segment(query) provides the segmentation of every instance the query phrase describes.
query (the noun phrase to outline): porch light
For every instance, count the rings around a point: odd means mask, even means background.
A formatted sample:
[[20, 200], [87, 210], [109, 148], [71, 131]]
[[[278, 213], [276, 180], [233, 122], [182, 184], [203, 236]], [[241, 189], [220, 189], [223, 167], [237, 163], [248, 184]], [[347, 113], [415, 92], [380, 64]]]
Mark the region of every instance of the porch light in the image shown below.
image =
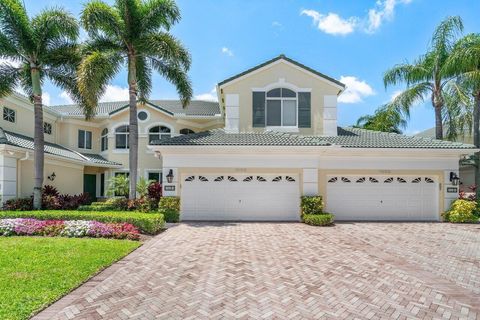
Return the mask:
[[53, 181], [55, 180], [56, 176], [55, 172], [54, 171], [51, 175], [47, 176], [48, 180]]
[[170, 168], [169, 172], [166, 177], [167, 178], [167, 182], [170, 183], [172, 183], [174, 175], [173, 174], [173, 170], [171, 169]]
[[450, 183], [451, 181], [452, 185], [457, 186], [459, 183], [460, 178], [458, 176], [455, 172], [450, 172]]

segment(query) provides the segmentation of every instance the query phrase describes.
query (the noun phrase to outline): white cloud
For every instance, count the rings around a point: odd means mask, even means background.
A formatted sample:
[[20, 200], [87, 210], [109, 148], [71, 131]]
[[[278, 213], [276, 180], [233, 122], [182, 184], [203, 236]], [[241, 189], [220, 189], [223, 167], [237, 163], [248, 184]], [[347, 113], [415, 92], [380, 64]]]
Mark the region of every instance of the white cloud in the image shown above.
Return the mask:
[[306, 15], [312, 18], [314, 23], [318, 29], [328, 34], [337, 35], [346, 35], [358, 30], [367, 33], [374, 33], [380, 28], [383, 22], [392, 20], [394, 16], [395, 8], [398, 4], [408, 4], [413, 0], [377, 0], [373, 8], [369, 9], [367, 17], [363, 17], [354, 16], [346, 18], [342, 18], [339, 14], [330, 12], [327, 15], [311, 9], [301, 11], [301, 15]]
[[222, 53], [226, 54], [226, 55], [231, 57], [235, 55], [234, 54], [232, 50], [226, 47], [223, 47], [221, 50]]
[[73, 101], [69, 95], [66, 91], [63, 91], [59, 96], [64, 102], [65, 100], [65, 104], [71, 104], [75, 103]]
[[20, 65], [20, 63], [16, 61], [10, 60], [12, 59], [0, 58], [0, 65], [6, 63], [7, 63], [15, 67], [19, 67]]
[[195, 99], [199, 100], [214, 101], [218, 101], [218, 97], [216, 91], [216, 87], [213, 87], [213, 88], [210, 92], [197, 95], [195, 95]]
[[338, 102], [342, 103], [346, 103], [350, 104], [362, 102], [364, 97], [375, 95], [375, 92], [371, 86], [364, 81], [357, 78], [353, 76], [341, 76], [339, 81], [346, 85], [346, 89], [338, 98]]
[[272, 23], [272, 27], [278, 27], [278, 28], [282, 27], [282, 24], [281, 23], [277, 21], [273, 21]]
[[303, 15], [306, 15], [312, 18], [318, 29], [328, 34], [337, 35], [345, 35], [353, 32], [355, 27], [357, 23], [357, 18], [353, 17], [346, 19], [341, 18], [338, 14], [334, 13], [329, 13], [326, 15], [320, 13], [314, 10], [304, 10], [300, 13]]
[[104, 94], [100, 99], [99, 102], [105, 102], [120, 101], [129, 100], [129, 93], [128, 88], [124, 88], [119, 86], [113, 85], [108, 85]]
[[48, 105], [46, 106], [50, 105], [51, 99], [51, 97], [49, 93], [47, 92], [43, 92], [42, 95], [42, 101], [43, 105]]

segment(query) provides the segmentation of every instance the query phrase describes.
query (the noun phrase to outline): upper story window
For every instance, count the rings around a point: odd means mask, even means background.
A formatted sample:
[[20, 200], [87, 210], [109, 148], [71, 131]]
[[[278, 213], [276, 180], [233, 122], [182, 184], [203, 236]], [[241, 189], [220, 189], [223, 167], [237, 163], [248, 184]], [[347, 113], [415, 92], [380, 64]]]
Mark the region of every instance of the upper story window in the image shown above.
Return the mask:
[[90, 131], [82, 130], [78, 130], [78, 148], [87, 149], [92, 149], [92, 132]]
[[283, 88], [277, 88], [271, 90], [267, 92], [266, 97], [266, 126], [283, 127], [297, 127], [297, 93], [289, 89]]
[[16, 119], [16, 111], [7, 107], [3, 107], [3, 120], [10, 122], [15, 123]]
[[171, 136], [171, 129], [167, 127], [163, 126], [154, 126], [156, 127], [152, 127], [149, 131], [149, 144], [153, 143], [152, 142], [152, 141], [170, 138]]
[[115, 129], [115, 145], [116, 149], [128, 149], [129, 147], [129, 129], [128, 125], [124, 125]]
[[51, 135], [52, 133], [52, 124], [47, 122], [44, 122], [44, 126], [43, 124], [44, 129], [44, 133], [47, 134]]
[[104, 128], [101, 133], [101, 151], [103, 151], [108, 150], [108, 129], [106, 128]]
[[196, 133], [193, 130], [186, 128], [182, 129], [178, 132], [181, 134], [186, 135]]

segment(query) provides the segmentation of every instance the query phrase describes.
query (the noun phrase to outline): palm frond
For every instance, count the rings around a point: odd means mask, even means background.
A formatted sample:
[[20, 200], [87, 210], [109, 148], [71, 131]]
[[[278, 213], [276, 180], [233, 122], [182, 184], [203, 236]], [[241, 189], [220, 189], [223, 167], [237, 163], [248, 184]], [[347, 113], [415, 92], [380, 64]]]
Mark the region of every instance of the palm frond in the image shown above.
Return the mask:
[[117, 9], [124, 24], [124, 38], [129, 42], [133, 42], [135, 38], [139, 36], [145, 31], [141, 29], [141, 23], [142, 15], [140, 5], [141, 7], [141, 2], [138, 0], [115, 0], [115, 6]]
[[171, 26], [178, 22], [180, 20], [181, 16], [179, 9], [174, 0], [149, 0], [145, 2], [141, 8], [142, 13], [141, 28], [146, 33], [154, 32], [158, 31], [162, 28], [169, 30]]
[[84, 28], [91, 37], [95, 37], [96, 35], [103, 34], [108, 37], [112, 37], [121, 38], [125, 27], [124, 23], [121, 18], [119, 13], [115, 8], [100, 0], [92, 0], [85, 5], [81, 15], [81, 23]]
[[159, 60], [167, 61], [169, 63], [176, 64], [180, 64], [187, 72], [191, 64], [191, 58], [189, 53], [177, 38], [167, 33], [163, 32], [158, 32], [149, 34], [135, 41], [136, 46], [145, 56], [155, 57]]
[[187, 74], [186, 70], [176, 63], [172, 63], [166, 62], [156, 58], [148, 57], [153, 68], [163, 76], [176, 87], [178, 93], [184, 107], [190, 103], [193, 92], [192, 86]]
[[6, 35], [1, 32], [0, 33], [0, 58], [18, 59], [19, 55], [19, 53], [15, 45]]
[[20, 80], [21, 74], [20, 70], [8, 63], [2, 63], [0, 66], [0, 97], [2, 97], [12, 93], [14, 89]]
[[409, 87], [395, 97], [392, 101], [387, 104], [387, 107], [396, 110], [400, 113], [404, 114], [408, 119], [410, 115], [410, 108], [415, 105], [419, 103], [424, 102], [428, 94], [432, 92], [432, 84], [429, 82], [422, 82]]
[[147, 98], [150, 94], [152, 86], [152, 71], [150, 66], [145, 58], [141, 56], [138, 56], [136, 62], [137, 87], [139, 95], [139, 100], [145, 102]]
[[33, 52], [35, 49], [33, 38], [33, 34], [28, 16], [25, 9], [19, 0], [0, 0], [0, 26], [2, 33], [10, 39], [14, 43], [17, 48], [22, 48], [23, 51], [28, 52]]
[[60, 41], [59, 41], [43, 52], [42, 52], [40, 56], [40, 60], [44, 68], [57, 67], [68, 65], [73, 68], [73, 73], [75, 73], [76, 65], [77, 67], [81, 60], [81, 54], [79, 45], [75, 42], [65, 41]]
[[99, 34], [93, 38], [89, 39], [83, 44], [82, 49], [84, 55], [88, 55], [90, 52], [97, 51], [116, 51], [118, 52], [123, 51], [127, 52], [127, 48], [125, 48], [125, 45], [116, 39]]
[[397, 85], [401, 83], [406, 83], [407, 86], [413, 84], [426, 81], [431, 80], [432, 74], [429, 62], [426, 57], [421, 57], [413, 64], [404, 63], [402, 64], [398, 64], [384, 73], [383, 78], [385, 89], [390, 85]]
[[450, 16], [445, 19], [438, 25], [433, 34], [431, 42], [432, 46], [432, 51], [436, 52], [440, 56], [445, 56], [452, 50], [456, 40], [457, 36], [459, 36], [463, 30], [463, 24], [462, 19], [458, 16]]
[[454, 141], [464, 137], [466, 133], [472, 134], [473, 124], [473, 113], [474, 103], [471, 95], [468, 94], [462, 84], [456, 81], [452, 81], [447, 86], [444, 94], [445, 106], [443, 113], [443, 119], [446, 132], [446, 138]]

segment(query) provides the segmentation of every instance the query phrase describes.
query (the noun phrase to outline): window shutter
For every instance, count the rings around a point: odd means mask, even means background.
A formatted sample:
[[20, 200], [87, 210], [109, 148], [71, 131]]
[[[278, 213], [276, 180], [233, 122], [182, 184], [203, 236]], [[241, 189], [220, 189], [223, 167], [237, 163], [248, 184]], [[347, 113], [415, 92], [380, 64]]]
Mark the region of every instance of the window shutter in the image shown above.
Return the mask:
[[309, 92], [299, 92], [298, 95], [298, 124], [299, 128], [310, 128], [311, 126], [311, 93]]
[[252, 113], [252, 123], [253, 127], [265, 127], [265, 92], [253, 92], [253, 100], [252, 104], [253, 108]]

